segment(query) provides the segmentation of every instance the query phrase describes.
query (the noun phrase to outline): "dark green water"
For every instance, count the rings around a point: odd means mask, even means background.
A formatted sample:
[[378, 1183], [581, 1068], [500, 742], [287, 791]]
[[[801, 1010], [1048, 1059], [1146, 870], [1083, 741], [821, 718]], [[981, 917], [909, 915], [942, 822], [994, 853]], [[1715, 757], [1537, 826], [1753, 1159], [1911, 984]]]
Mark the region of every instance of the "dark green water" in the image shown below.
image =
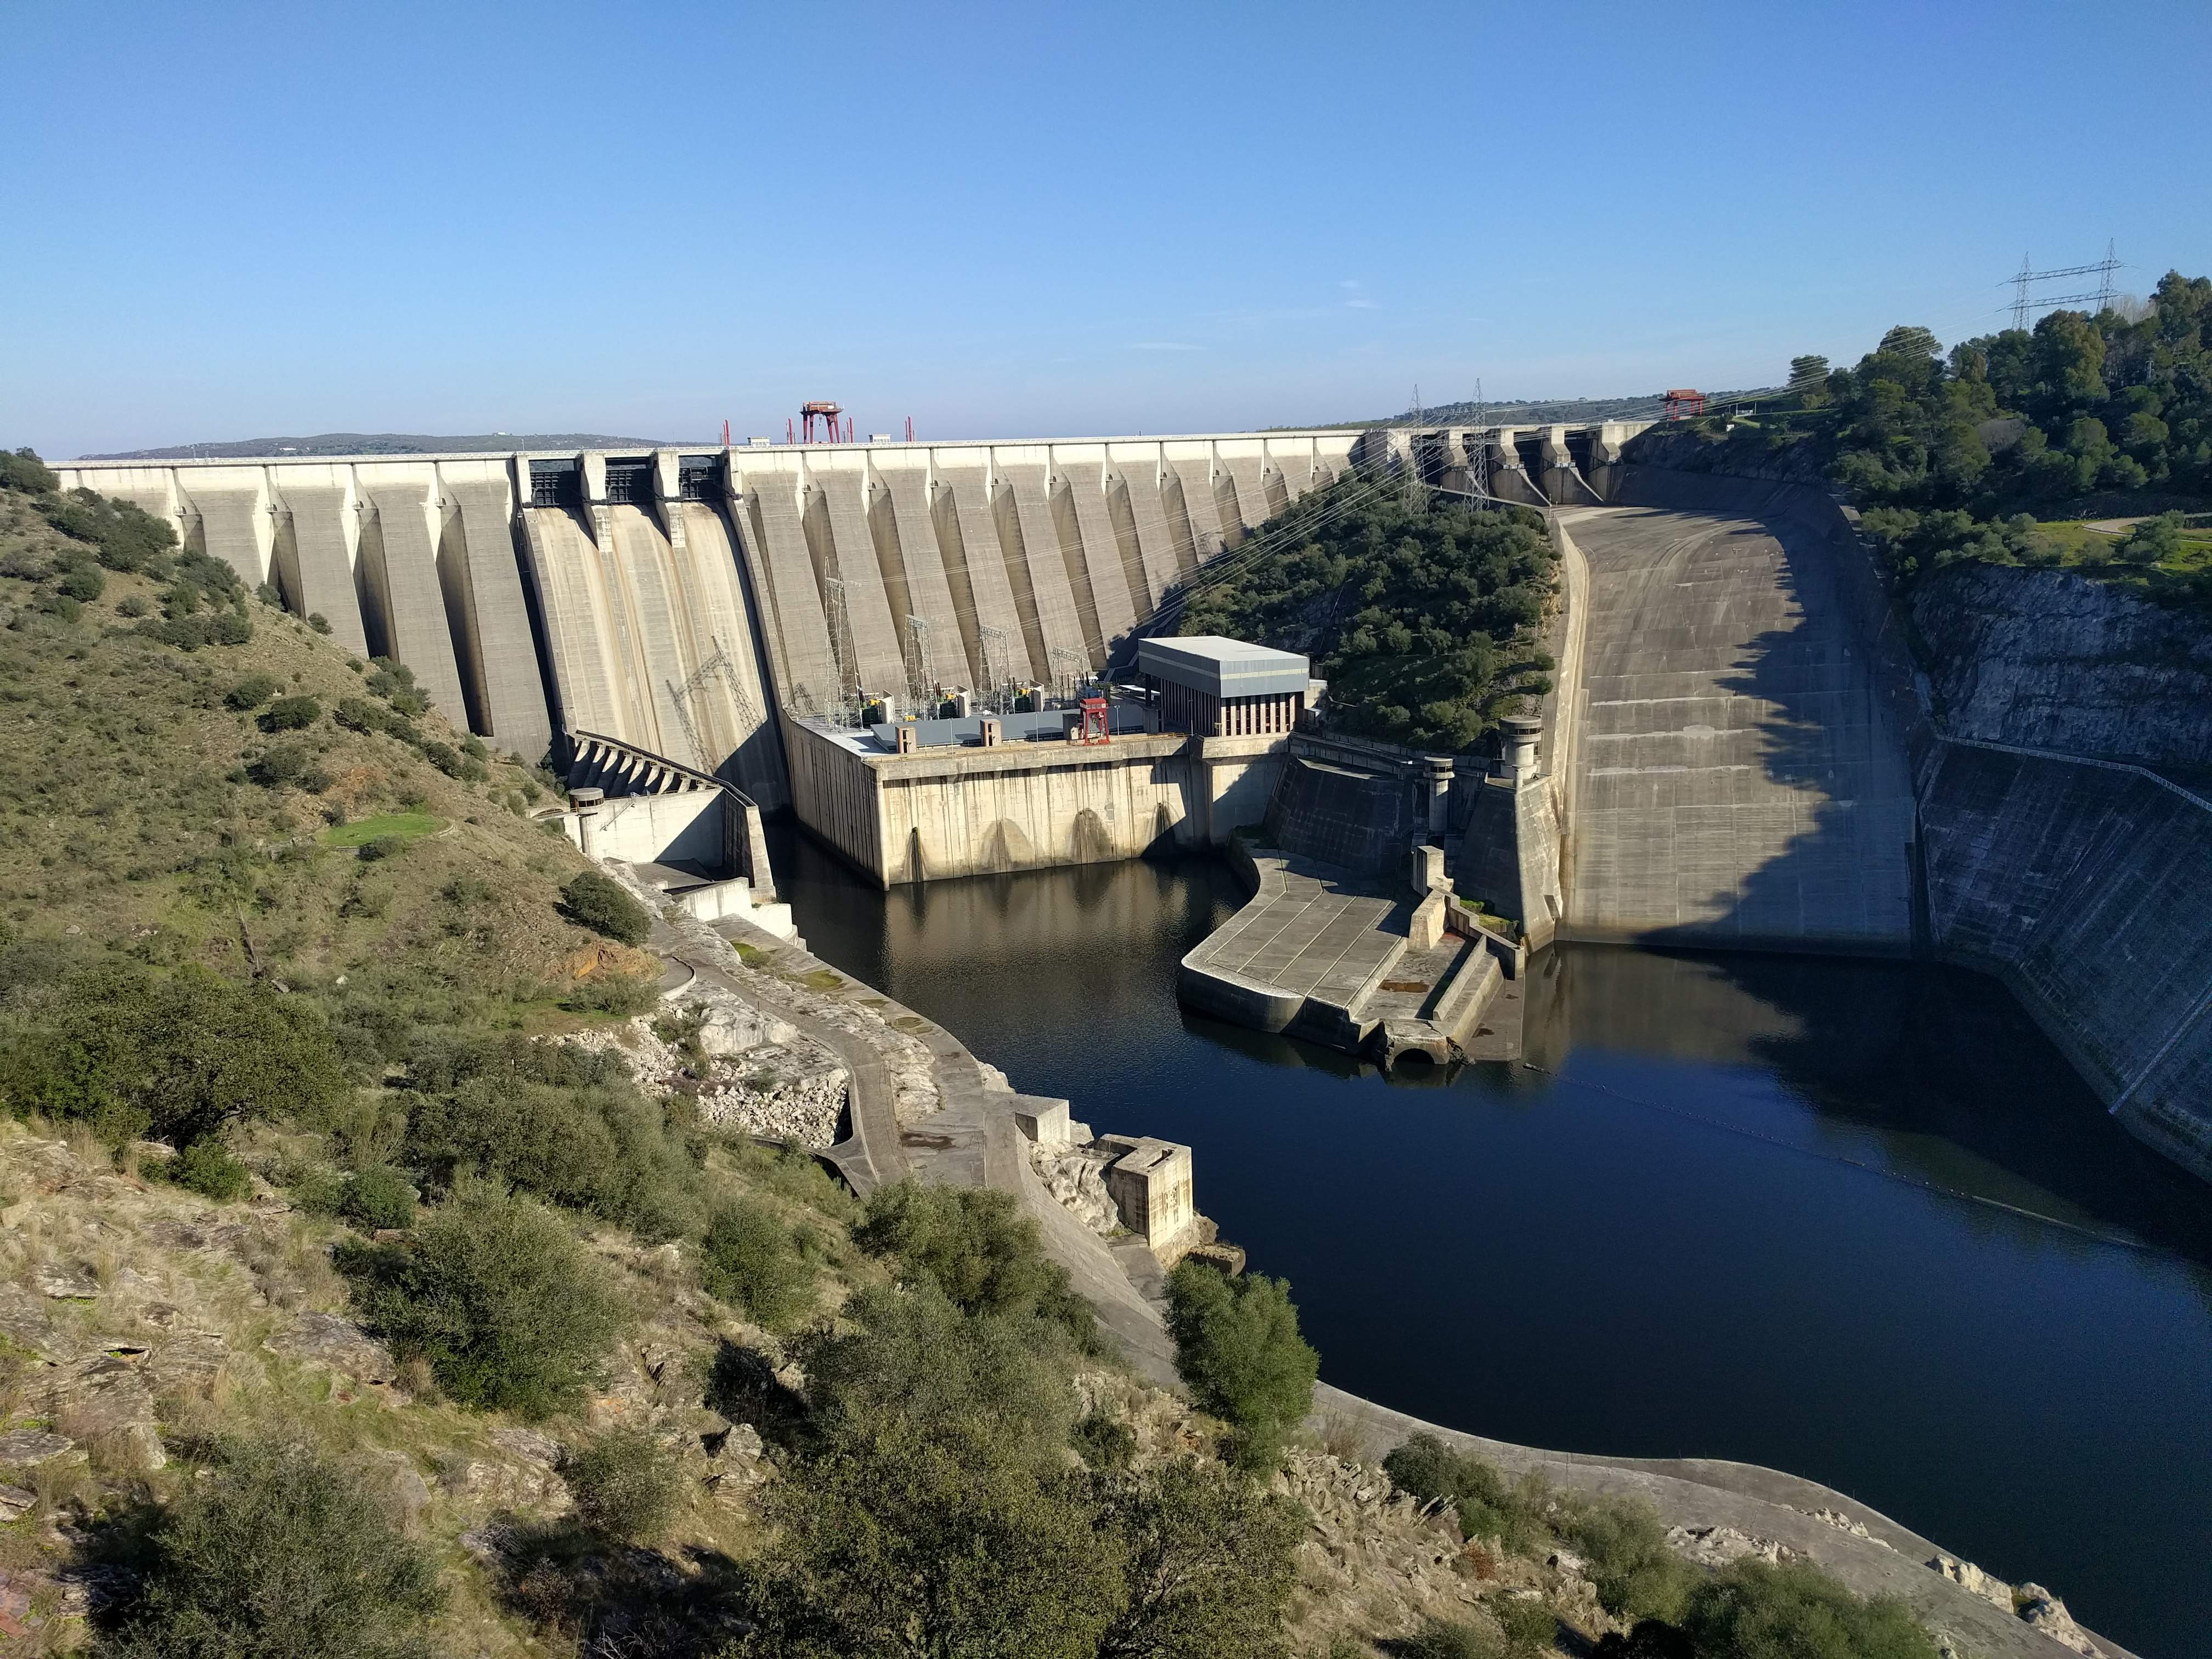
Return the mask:
[[1329, 1382], [1429, 1419], [1563, 1451], [1734, 1458], [1785, 1468], [1838, 1487], [2007, 1578], [2046, 1583], [2089, 1626], [2152, 1656], [2207, 1651], [2202, 1610], [2212, 1599], [2212, 1194], [2122, 1133], [2000, 988], [1968, 974], [1911, 964], [1569, 947], [1546, 953], [1532, 974], [1528, 1063], [1382, 1076], [1346, 1057], [1186, 1014], [1173, 1000], [1176, 960], [1242, 901], [1230, 872], [1210, 861], [1109, 866], [872, 891], [808, 841], [777, 848], [800, 929], [816, 952], [943, 1023], [1025, 1091], [1066, 1097], [1091, 1124], [1192, 1144], [1199, 1203], [1265, 1272], [1289, 1278]]

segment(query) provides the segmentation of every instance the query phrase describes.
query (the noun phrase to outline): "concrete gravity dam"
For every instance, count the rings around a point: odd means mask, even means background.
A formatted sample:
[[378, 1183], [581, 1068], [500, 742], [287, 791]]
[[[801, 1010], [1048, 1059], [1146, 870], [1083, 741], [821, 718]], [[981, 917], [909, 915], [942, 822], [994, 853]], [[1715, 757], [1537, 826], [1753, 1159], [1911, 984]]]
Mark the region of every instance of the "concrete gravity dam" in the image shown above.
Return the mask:
[[[1850, 515], [1821, 490], [1633, 465], [1630, 424], [1578, 428], [1335, 430], [1019, 442], [766, 445], [641, 452], [62, 464], [61, 481], [134, 501], [357, 652], [396, 657], [453, 723], [526, 758], [588, 757], [612, 792], [726, 785], [751, 811], [793, 813], [878, 886], [1228, 844], [1238, 829], [1304, 815], [1328, 848], [1368, 847], [1396, 894], [1408, 840], [1441, 847], [1437, 890], [1479, 893], [1520, 927], [1520, 951], [1554, 939], [1942, 957], [2002, 977], [2124, 1124], [2165, 1154], [2211, 1179], [2212, 895], [2189, 874], [2212, 866], [2212, 805], [2137, 769], [2034, 750], [2005, 759], [1952, 742], [1917, 690], [1879, 581]], [[1080, 745], [1055, 716], [982, 738], [955, 720], [859, 728], [826, 718], [863, 690], [915, 705], [946, 690], [1065, 684], [1108, 666], [1185, 580], [1291, 505], [1352, 470], [1546, 508], [1561, 556], [1563, 605], [1552, 625], [1560, 682], [1540, 735], [1504, 758], [1394, 757], [1271, 727], [1134, 732]], [[1422, 924], [1404, 896], [1375, 901], [1370, 931], [1396, 937]], [[1401, 948], [1387, 940], [1366, 978], [1380, 983]], [[760, 889], [765, 859], [738, 860]]]

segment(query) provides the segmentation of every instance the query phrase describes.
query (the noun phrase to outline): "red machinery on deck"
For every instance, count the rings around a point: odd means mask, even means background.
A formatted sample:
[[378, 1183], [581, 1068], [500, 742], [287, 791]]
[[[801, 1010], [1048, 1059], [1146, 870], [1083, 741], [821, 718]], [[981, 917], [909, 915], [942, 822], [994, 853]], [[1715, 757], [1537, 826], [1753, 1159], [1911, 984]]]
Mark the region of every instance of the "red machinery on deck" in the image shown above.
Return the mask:
[[1706, 399], [1703, 392], [1695, 389], [1669, 389], [1663, 394], [1666, 420], [1675, 421], [1688, 416], [1700, 416], [1705, 413]]
[[1075, 740], [1085, 744], [1110, 743], [1108, 698], [1103, 696], [1085, 696], [1079, 702], [1081, 721]]

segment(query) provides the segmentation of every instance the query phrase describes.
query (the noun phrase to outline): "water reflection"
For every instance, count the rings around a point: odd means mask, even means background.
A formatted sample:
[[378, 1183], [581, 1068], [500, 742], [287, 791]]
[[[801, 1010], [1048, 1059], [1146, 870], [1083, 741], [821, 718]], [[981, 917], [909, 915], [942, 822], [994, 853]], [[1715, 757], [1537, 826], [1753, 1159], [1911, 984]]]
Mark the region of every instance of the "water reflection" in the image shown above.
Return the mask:
[[[1529, 985], [1527, 1064], [1382, 1074], [1352, 1057], [1186, 1014], [1173, 1000], [1176, 961], [1241, 902], [1233, 878], [1213, 862], [1101, 866], [874, 892], [810, 843], [785, 839], [777, 854], [803, 932], [817, 951], [945, 1024], [1028, 1091], [1067, 1096], [1084, 1119], [1191, 1143], [1201, 1206], [1267, 1270], [1291, 1279], [1329, 1380], [1426, 1417], [1532, 1443], [1613, 1453], [1729, 1456], [1790, 1468], [1840, 1486], [2005, 1576], [2055, 1583], [2084, 1620], [2147, 1653], [2190, 1651], [2212, 1573], [2212, 1246], [2208, 1193], [2124, 1135], [1998, 986], [1960, 972], [1893, 963], [1564, 948], [1538, 959]], [[2114, 1248], [2091, 1235], [2121, 1235], [2159, 1248]]]

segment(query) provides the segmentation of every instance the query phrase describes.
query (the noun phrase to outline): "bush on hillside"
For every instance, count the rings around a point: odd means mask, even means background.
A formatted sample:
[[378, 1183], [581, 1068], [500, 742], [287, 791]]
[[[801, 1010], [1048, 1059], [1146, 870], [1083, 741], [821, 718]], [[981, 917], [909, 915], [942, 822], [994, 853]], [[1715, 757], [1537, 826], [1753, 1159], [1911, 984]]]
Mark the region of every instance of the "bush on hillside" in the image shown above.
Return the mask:
[[650, 928], [650, 919], [643, 907], [615, 880], [598, 872], [587, 871], [578, 873], [561, 888], [563, 913], [572, 921], [603, 936], [632, 946], [643, 945]]
[[306, 729], [316, 724], [321, 718], [322, 709], [319, 702], [313, 696], [295, 695], [276, 698], [260, 715], [258, 723], [262, 730], [270, 733]]
[[1215, 1468], [1178, 1462], [1139, 1473], [1096, 1475], [1072, 1468], [1066, 1455], [1076, 1405], [1059, 1328], [1022, 1311], [965, 1314], [927, 1277], [903, 1289], [878, 1286], [854, 1294], [839, 1326], [817, 1328], [799, 1347], [812, 1407], [811, 1428], [765, 1497], [772, 1541], [760, 1561], [755, 1631], [740, 1654], [818, 1656], [891, 1651], [1068, 1656], [1175, 1654], [1197, 1659], [1279, 1659], [1286, 1650], [1278, 1632], [1292, 1589], [1304, 1516], [1290, 1502]]
[[1612, 1632], [1601, 1636], [1594, 1651], [1592, 1659], [1698, 1659], [1698, 1653], [1686, 1633], [1659, 1619], [1640, 1620], [1628, 1632]]
[[1514, 1553], [1530, 1553], [1550, 1538], [1551, 1494], [1542, 1480], [1532, 1474], [1518, 1483], [1509, 1483], [1498, 1469], [1472, 1453], [1454, 1451], [1432, 1434], [1418, 1433], [1386, 1456], [1383, 1467], [1399, 1489], [1426, 1503], [1441, 1499], [1454, 1505], [1466, 1537], [1493, 1539]]
[[195, 964], [164, 977], [136, 964], [96, 966], [69, 976], [53, 1004], [0, 1048], [0, 1095], [14, 1112], [84, 1121], [112, 1144], [151, 1132], [185, 1148], [234, 1122], [316, 1111], [343, 1096], [350, 1087], [328, 1030], [313, 1004], [259, 983], [241, 986]]
[[742, 1308], [754, 1321], [772, 1329], [781, 1329], [810, 1304], [815, 1273], [799, 1250], [792, 1231], [770, 1209], [757, 1201], [740, 1199], [718, 1207], [711, 1217], [701, 1248], [703, 1285], [711, 1296]]
[[0, 489], [33, 495], [52, 494], [58, 489], [58, 479], [30, 447], [23, 447], [12, 453], [0, 451]]
[[360, 861], [373, 863], [401, 856], [407, 851], [410, 837], [398, 835], [385, 835], [372, 837], [356, 848], [356, 857]]
[[337, 1213], [365, 1230], [404, 1230], [415, 1224], [417, 1194], [402, 1174], [387, 1165], [375, 1164], [355, 1173], [345, 1181], [337, 1207]]
[[629, 1081], [574, 1085], [534, 1080], [564, 1070], [556, 1063], [505, 1079], [476, 1077], [411, 1103], [405, 1160], [445, 1187], [477, 1174], [553, 1203], [586, 1212], [653, 1240], [695, 1234], [705, 1222], [704, 1179], [683, 1136], [672, 1129], [664, 1106], [642, 1096]]
[[224, 695], [225, 706], [235, 711], [247, 712], [258, 708], [282, 689], [282, 683], [275, 675], [258, 672], [245, 677], [234, 684]]
[[330, 787], [330, 775], [320, 768], [319, 748], [307, 741], [295, 739], [273, 744], [246, 765], [246, 777], [260, 787], [270, 789], [296, 787], [317, 794]]
[[674, 1456], [649, 1431], [641, 1427], [618, 1427], [603, 1435], [569, 1458], [562, 1466], [562, 1476], [573, 1495], [580, 1518], [594, 1531], [627, 1544], [658, 1538], [673, 1517], [681, 1498], [681, 1477]]
[[407, 1245], [340, 1245], [335, 1260], [356, 1286], [357, 1301], [401, 1357], [425, 1358], [446, 1393], [462, 1404], [539, 1418], [581, 1401], [607, 1349], [628, 1322], [625, 1301], [604, 1266], [586, 1250], [561, 1217], [532, 1201], [471, 1192], [439, 1206]]
[[228, 1153], [218, 1139], [211, 1136], [193, 1142], [161, 1167], [159, 1172], [164, 1179], [218, 1202], [235, 1202], [246, 1197], [252, 1188], [251, 1175], [244, 1164]]
[[173, 526], [131, 502], [80, 489], [45, 497], [39, 503], [39, 511], [54, 528], [76, 541], [92, 545], [98, 562], [113, 570], [161, 574], [178, 546]]
[[1862, 1600], [1835, 1579], [1802, 1561], [1774, 1566], [1754, 1558], [1739, 1560], [1692, 1590], [1681, 1626], [1701, 1659], [1934, 1659], [1938, 1648], [1899, 1600], [1886, 1597]]
[[1425, 1617], [1419, 1630], [1398, 1646], [1405, 1659], [1503, 1659], [1504, 1648], [1500, 1639], [1486, 1629], [1460, 1621]]
[[969, 1314], [1032, 1314], [1057, 1324], [1086, 1351], [1097, 1343], [1094, 1316], [1088, 1304], [1073, 1292], [1066, 1269], [1044, 1253], [1036, 1224], [1007, 1193], [920, 1183], [910, 1179], [878, 1190], [866, 1202], [865, 1218], [854, 1232], [854, 1241], [872, 1255], [896, 1256], [910, 1273], [928, 1278], [957, 1306]]
[[88, 564], [79, 564], [64, 570], [59, 580], [57, 591], [64, 597], [82, 603], [88, 603], [100, 599], [105, 588], [105, 579], [97, 568]]
[[1557, 1529], [1584, 1556], [1601, 1605], [1616, 1618], [1677, 1620], [1698, 1578], [1697, 1571], [1667, 1544], [1665, 1523], [1648, 1504], [1628, 1498], [1603, 1504], [1565, 1504]]
[[1170, 1276], [1170, 1329], [1177, 1344], [1176, 1369], [1196, 1402], [1237, 1431], [1237, 1462], [1251, 1473], [1271, 1472], [1279, 1461], [1282, 1437], [1310, 1411], [1319, 1357], [1299, 1334], [1297, 1312], [1285, 1282], [1255, 1274], [1229, 1278], [1210, 1265], [1186, 1259]]
[[225, 1447], [209, 1478], [187, 1483], [151, 1527], [147, 1571], [98, 1650], [109, 1659], [276, 1659], [276, 1656], [313, 1656], [315, 1659], [430, 1659], [422, 1622], [443, 1604], [437, 1568], [430, 1552], [410, 1542], [367, 1483], [306, 1446], [245, 1443]]

